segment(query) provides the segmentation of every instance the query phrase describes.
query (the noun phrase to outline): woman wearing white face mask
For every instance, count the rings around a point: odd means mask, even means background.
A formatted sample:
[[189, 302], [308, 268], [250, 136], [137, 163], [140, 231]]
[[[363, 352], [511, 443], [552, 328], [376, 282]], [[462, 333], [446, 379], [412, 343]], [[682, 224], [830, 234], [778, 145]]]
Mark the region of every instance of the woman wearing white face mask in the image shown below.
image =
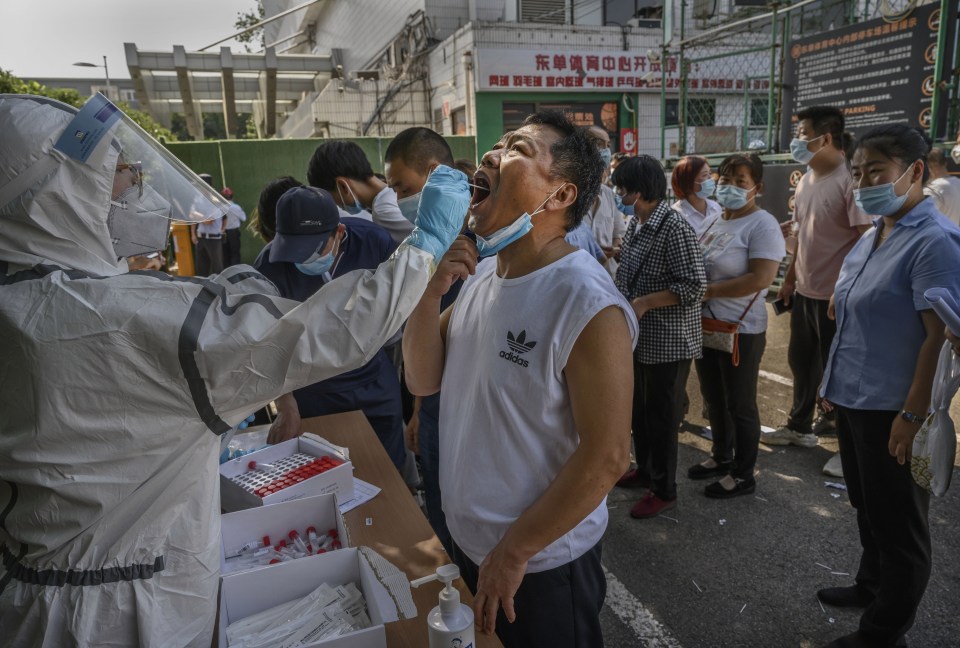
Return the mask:
[[705, 158], [698, 156], [685, 156], [678, 161], [671, 174], [671, 183], [673, 191], [678, 199], [672, 206], [693, 228], [698, 238], [702, 235], [713, 222], [722, 215], [722, 207], [710, 198], [715, 193], [716, 183], [712, 176], [710, 166]]
[[927, 413], [938, 355], [944, 340], [944, 325], [922, 295], [934, 286], [960, 293], [960, 229], [943, 216], [923, 193], [929, 142], [918, 130], [902, 125], [877, 127], [860, 138], [852, 159], [855, 201], [866, 213], [875, 216], [874, 228], [863, 235], [845, 258], [831, 304], [838, 325], [820, 391], [824, 410], [836, 409], [840, 455], [851, 504], [855, 507], [863, 551], [854, 585], [820, 590], [817, 597], [829, 605], [866, 608], [857, 632], [832, 642], [829, 646], [897, 646], [911, 626], [932, 569], [928, 520], [929, 494], [912, 481], [910, 464], [913, 439]]
[[712, 223], [701, 238], [708, 284], [702, 314], [706, 318], [739, 324], [737, 347], [733, 353], [704, 345], [703, 357], [696, 364], [713, 434], [713, 445], [711, 457], [687, 470], [691, 479], [722, 478], [706, 487], [705, 494], [709, 497], [724, 499], [752, 493], [755, 489], [754, 471], [760, 436], [760, 423], [756, 400], [756, 392], [760, 360], [764, 352], [767, 314], [762, 295], [772, 283], [785, 252], [784, 240], [775, 217], [756, 205], [756, 198], [762, 189], [762, 163], [757, 155], [727, 157], [720, 165], [717, 199], [723, 209], [722, 217]]

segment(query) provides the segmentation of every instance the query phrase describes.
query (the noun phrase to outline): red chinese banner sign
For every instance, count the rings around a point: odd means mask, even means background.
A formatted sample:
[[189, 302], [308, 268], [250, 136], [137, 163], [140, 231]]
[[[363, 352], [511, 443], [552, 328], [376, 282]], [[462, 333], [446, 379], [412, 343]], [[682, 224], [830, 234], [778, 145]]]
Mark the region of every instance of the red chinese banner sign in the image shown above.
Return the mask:
[[[477, 91], [503, 91], [534, 90], [547, 92], [586, 91], [659, 92], [665, 69], [667, 89], [679, 89], [680, 81], [677, 57], [669, 57], [664, 61], [642, 54], [619, 51], [542, 50], [524, 49], [481, 49], [476, 52]], [[688, 88], [696, 91], [742, 92], [747, 82], [752, 90], [759, 91], [769, 89], [769, 81], [764, 79], [734, 79], [725, 72], [722, 65], [702, 65], [694, 65], [688, 76]]]

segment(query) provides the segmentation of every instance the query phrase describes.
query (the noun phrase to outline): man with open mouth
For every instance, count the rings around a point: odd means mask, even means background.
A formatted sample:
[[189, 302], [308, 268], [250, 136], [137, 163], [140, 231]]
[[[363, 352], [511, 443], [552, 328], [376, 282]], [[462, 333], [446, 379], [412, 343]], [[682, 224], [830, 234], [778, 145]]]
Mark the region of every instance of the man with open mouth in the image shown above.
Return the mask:
[[[496, 633], [506, 646], [603, 646], [599, 615], [605, 595], [605, 580], [600, 561], [600, 543], [608, 521], [605, 497], [628, 464], [632, 386], [631, 352], [639, 331], [635, 315], [600, 263], [564, 240], [565, 233], [579, 225], [598, 192], [604, 164], [595, 145], [560, 113], [535, 113], [483, 157], [473, 181], [470, 228], [477, 236], [476, 244], [462, 236], [445, 255], [406, 328], [403, 343], [408, 386], [413, 393], [425, 396], [441, 390], [440, 480], [444, 510], [454, 543], [453, 557], [476, 597], [473, 608], [478, 629]], [[440, 300], [457, 278], [467, 279], [456, 303], [441, 313]]]

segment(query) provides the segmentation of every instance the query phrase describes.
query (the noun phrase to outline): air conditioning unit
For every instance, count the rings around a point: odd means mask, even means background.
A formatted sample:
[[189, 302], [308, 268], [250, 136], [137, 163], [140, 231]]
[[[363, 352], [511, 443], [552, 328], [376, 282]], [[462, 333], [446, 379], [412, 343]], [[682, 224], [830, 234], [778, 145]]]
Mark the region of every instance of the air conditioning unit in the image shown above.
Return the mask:
[[564, 24], [567, 22], [567, 0], [521, 0], [519, 10], [519, 17], [521, 22], [534, 22]]

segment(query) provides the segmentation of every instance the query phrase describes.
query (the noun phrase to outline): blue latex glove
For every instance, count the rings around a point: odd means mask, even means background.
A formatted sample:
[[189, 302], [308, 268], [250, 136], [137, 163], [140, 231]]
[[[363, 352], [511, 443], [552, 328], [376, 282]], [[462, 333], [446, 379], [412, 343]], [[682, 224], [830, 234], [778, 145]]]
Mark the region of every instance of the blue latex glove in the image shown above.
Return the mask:
[[433, 255], [435, 260], [439, 260], [459, 234], [463, 226], [471, 196], [467, 177], [463, 172], [441, 165], [434, 170], [424, 186], [421, 194], [415, 228], [406, 240], [412, 245]]
[[[219, 459], [219, 463], [222, 464], [229, 460], [243, 455], [249, 452], [231, 450], [228, 440], [226, 447], [223, 447]], [[243, 430], [247, 428], [255, 419], [255, 414], [252, 414], [240, 422], [236, 427], [236, 431]], [[230, 437], [232, 438], [233, 434], [231, 432]]]

